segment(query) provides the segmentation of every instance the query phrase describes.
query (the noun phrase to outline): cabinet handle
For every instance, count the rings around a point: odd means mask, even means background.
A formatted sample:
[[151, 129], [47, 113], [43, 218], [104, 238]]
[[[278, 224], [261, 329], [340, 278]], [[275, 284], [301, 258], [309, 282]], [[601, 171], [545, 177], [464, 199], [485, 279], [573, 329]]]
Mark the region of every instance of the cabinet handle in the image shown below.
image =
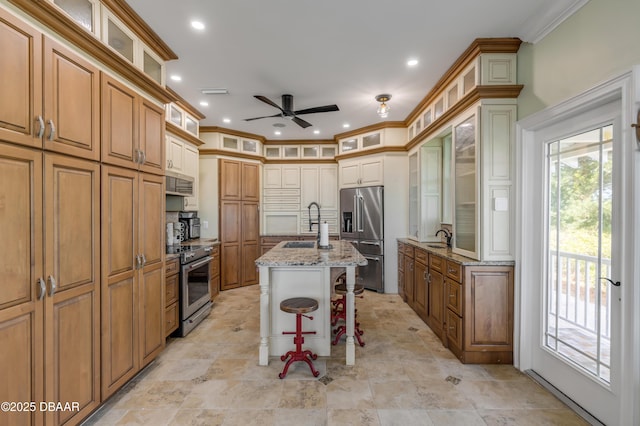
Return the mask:
[[448, 273], [452, 273], [450, 274], [456, 273], [456, 270], [451, 268], [448, 268]]
[[55, 136], [56, 130], [53, 120], [49, 119], [48, 122], [49, 125], [51, 130], [48, 139], [49, 141], [53, 141]]
[[144, 254], [141, 254], [141, 265], [144, 267], [146, 264], [146, 258]]
[[55, 278], [51, 275], [49, 275], [48, 280], [50, 284], [49, 292], [49, 296], [51, 297], [55, 294], [57, 286], [56, 287], [56, 282]]
[[41, 278], [38, 278], [39, 291], [38, 293], [37, 300], [41, 300], [45, 297], [46, 293], [46, 285], [44, 279], [40, 277]]
[[140, 269], [141, 265], [141, 259], [139, 254], [137, 254], [136, 257], [136, 264], [135, 269]]
[[39, 130], [38, 128], [37, 138], [42, 138], [43, 135], [45, 130], [45, 124], [43, 119], [42, 116], [38, 115], [36, 119], [38, 122]]
[[146, 153], [144, 151], [140, 151], [141, 155], [141, 160], [140, 164], [142, 164], [146, 163]]
[[173, 160], [170, 160], [170, 168], [173, 168], [174, 167]]
[[451, 294], [450, 293], [449, 298], [455, 298], [455, 294]]

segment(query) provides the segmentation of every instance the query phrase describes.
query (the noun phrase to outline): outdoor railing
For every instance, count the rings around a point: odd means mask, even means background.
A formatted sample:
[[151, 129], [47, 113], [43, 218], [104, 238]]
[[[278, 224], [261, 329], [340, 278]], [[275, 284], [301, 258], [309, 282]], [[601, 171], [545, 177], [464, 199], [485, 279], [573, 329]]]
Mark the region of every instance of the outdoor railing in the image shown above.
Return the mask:
[[[601, 259], [601, 262], [597, 257], [565, 252], [550, 252], [550, 271], [552, 282], [556, 281], [560, 283], [559, 294], [555, 288], [550, 299], [550, 311], [560, 319], [585, 330], [598, 334], [596, 317], [598, 311], [596, 307], [600, 303], [601, 324], [600, 335], [605, 338], [610, 339], [609, 311], [611, 307], [610, 292], [610, 286], [599, 277], [610, 277], [611, 259]], [[555, 300], [557, 293], [560, 300]], [[599, 262], [602, 268], [598, 271]], [[598, 291], [601, 295], [598, 301]]]

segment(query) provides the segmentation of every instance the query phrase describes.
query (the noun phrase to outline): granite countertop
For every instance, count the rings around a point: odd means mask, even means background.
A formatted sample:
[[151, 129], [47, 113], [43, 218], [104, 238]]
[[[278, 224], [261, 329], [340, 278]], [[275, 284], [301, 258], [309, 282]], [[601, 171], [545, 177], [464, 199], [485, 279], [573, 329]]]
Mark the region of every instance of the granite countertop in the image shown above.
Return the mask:
[[451, 251], [451, 249], [446, 247], [446, 245], [442, 244], [443, 247], [430, 247], [433, 245], [442, 245], [434, 242], [418, 242], [414, 240], [406, 238], [398, 238], [397, 241], [419, 248], [428, 252], [442, 257], [462, 265], [475, 266], [483, 265], [506, 266], [512, 266], [516, 263], [513, 261], [481, 261], [457, 254]]
[[262, 256], [255, 261], [257, 266], [328, 266], [332, 267], [363, 266], [367, 264], [367, 260], [357, 251], [351, 243], [344, 241], [330, 241], [332, 249], [304, 248], [284, 248], [288, 241], [282, 241]]

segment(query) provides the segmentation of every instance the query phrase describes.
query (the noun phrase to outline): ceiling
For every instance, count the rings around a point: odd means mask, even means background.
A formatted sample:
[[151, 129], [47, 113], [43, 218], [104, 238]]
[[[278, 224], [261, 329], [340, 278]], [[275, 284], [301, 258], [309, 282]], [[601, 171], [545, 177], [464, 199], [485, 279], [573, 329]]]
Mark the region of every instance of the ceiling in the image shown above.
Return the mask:
[[[167, 64], [167, 85], [206, 116], [200, 126], [218, 126], [263, 136], [270, 140], [331, 139], [337, 134], [381, 122], [377, 114], [375, 96], [384, 93], [391, 94], [389, 121], [403, 121], [476, 37], [518, 37], [527, 42], [535, 42], [575, 10], [585, 0], [460, 0], [453, 2], [438, 2], [431, 0], [323, 0], [154, 0], [127, 0], [129, 4], [180, 58]], [[256, 99], [253, 95], [262, 95], [281, 105], [281, 94], [293, 94], [294, 110], [337, 104], [340, 111], [302, 115], [313, 126], [303, 129], [292, 121], [281, 117], [249, 121], [244, 118], [278, 114], [277, 109]], [[200, 91], [207, 88], [226, 88], [229, 94], [205, 95]], [[193, 30], [190, 24], [195, 19], [205, 24], [205, 30]], [[420, 62], [411, 68], [407, 64], [408, 59], [416, 59]], [[183, 80], [176, 82], [171, 80], [170, 75], [179, 75]], [[209, 106], [200, 106], [201, 101], [207, 101]]]

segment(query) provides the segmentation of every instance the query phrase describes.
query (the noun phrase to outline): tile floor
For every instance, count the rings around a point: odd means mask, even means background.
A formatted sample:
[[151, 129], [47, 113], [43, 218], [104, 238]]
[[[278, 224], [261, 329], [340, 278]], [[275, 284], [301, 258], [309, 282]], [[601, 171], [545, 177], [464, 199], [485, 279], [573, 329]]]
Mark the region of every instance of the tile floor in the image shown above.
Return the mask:
[[284, 364], [277, 358], [272, 358], [268, 367], [258, 366], [259, 316], [259, 286], [224, 291], [217, 299], [212, 314], [186, 338], [170, 339], [165, 350], [153, 364], [116, 394], [84, 424], [89, 425], [341, 425], [561, 425], [565, 426], [588, 424], [529, 377], [508, 365], [463, 365], [444, 347], [419, 317], [396, 295], [383, 295], [367, 291], [363, 299], [356, 299], [359, 320], [364, 331], [365, 347], [356, 346], [356, 366], [344, 366], [344, 340], [334, 347], [334, 354], [314, 361], [321, 375], [314, 379], [305, 363], [294, 363], [284, 381], [277, 377]]

